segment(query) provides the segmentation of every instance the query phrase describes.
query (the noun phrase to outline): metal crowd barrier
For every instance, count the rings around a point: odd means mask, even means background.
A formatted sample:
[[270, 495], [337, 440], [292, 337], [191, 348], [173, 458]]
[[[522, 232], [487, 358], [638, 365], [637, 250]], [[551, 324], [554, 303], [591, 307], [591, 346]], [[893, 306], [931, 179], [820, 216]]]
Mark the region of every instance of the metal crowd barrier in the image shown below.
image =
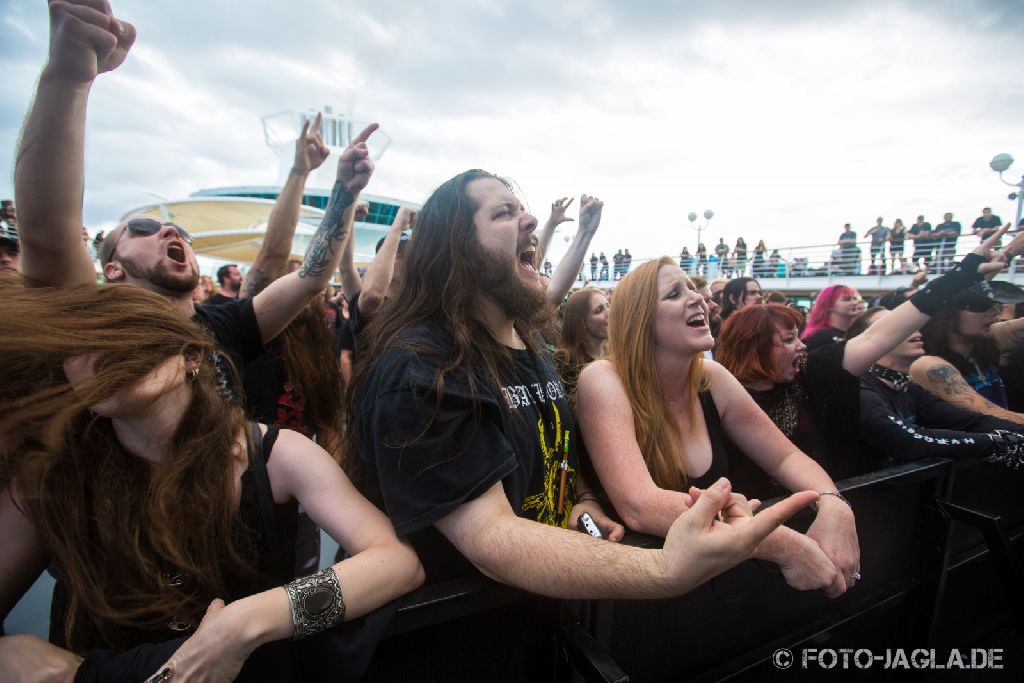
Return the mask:
[[[472, 680], [629, 681], [763, 679], [780, 673], [776, 659], [781, 648], [797, 654], [803, 648], [859, 649], [968, 647], [1024, 625], [1024, 580], [1019, 555], [1024, 536], [1024, 475], [987, 462], [958, 463], [930, 458], [843, 481], [839, 486], [856, 511], [862, 558], [862, 580], [842, 597], [831, 601], [819, 592], [799, 592], [788, 587], [773, 565], [750, 560], [678, 599], [659, 601], [562, 601], [543, 598], [500, 585], [480, 575], [425, 587], [406, 598], [371, 667], [367, 680]], [[624, 542], [648, 548], [662, 542], [656, 538], [629, 533]], [[804, 531], [814, 517], [807, 511], [789, 523]]]

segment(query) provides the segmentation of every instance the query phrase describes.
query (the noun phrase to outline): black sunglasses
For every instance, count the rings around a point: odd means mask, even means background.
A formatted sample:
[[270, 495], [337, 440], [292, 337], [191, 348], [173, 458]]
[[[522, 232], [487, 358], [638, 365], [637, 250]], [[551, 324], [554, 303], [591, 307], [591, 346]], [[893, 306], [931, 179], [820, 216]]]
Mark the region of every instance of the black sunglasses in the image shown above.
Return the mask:
[[128, 221], [125, 226], [126, 229], [137, 235], [150, 236], [160, 231], [163, 227], [168, 226], [175, 228], [180, 238], [190, 246], [193, 241], [192, 236], [182, 227], [172, 222], [162, 223], [156, 219], [144, 218], [139, 218]]
[[1001, 303], [994, 300], [972, 299], [960, 305], [960, 310], [962, 310], [974, 313], [985, 313]]

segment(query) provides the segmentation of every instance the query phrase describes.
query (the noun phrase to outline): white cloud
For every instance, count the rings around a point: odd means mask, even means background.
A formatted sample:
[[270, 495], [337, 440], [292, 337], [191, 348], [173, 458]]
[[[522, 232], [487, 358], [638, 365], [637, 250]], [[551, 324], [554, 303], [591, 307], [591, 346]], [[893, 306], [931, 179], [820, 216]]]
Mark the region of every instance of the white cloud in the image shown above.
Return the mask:
[[[139, 26], [139, 44], [119, 72], [102, 77], [93, 92], [88, 126], [87, 221], [96, 226], [149, 199], [148, 191], [174, 197], [207, 186], [272, 182], [277, 165], [263, 144], [259, 117], [272, 112], [331, 104], [364, 120], [378, 120], [393, 140], [370, 189], [376, 193], [422, 201], [433, 187], [460, 170], [479, 166], [517, 179], [542, 221], [551, 198], [588, 191], [606, 200], [604, 223], [594, 245], [609, 251], [628, 245], [637, 257], [675, 252], [696, 240], [684, 216], [690, 211], [716, 210], [707, 241], [765, 238], [770, 246], [832, 242], [845, 221], [864, 230], [878, 214], [890, 220], [953, 210], [967, 225], [985, 204], [1008, 219], [1014, 210], [986, 161], [1002, 150], [1024, 159], [1019, 113], [1024, 107], [1024, 82], [1015, 77], [1024, 54], [1017, 32], [1018, 2], [858, 2], [618, 3], [601, 0], [419, 3], [256, 2], [113, 3], [116, 12]], [[6, 79], [0, 87], [0, 163], [11, 169], [15, 137], [45, 52], [46, 8], [28, 0], [14, 0], [0, 12], [11, 31], [0, 56]]]

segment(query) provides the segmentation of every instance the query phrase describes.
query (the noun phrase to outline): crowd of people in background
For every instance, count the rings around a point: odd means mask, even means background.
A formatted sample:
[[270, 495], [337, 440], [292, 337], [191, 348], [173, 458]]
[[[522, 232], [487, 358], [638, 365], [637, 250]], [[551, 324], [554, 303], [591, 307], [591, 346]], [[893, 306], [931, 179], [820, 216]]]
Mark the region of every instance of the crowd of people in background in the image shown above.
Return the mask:
[[[1024, 290], [993, 279], [1024, 251], [1024, 234], [1011, 237], [987, 208], [973, 227], [982, 241], [967, 257], [954, 258], [959, 222], [886, 227], [881, 217], [871, 229], [870, 269], [921, 268], [910, 287], [887, 292], [871, 307], [849, 282], [823, 289], [806, 314], [760, 283], [794, 268], [761, 241], [750, 251], [744, 239], [633, 265], [628, 248], [608, 257], [589, 248], [602, 220], [603, 201], [593, 196], [556, 199], [542, 226], [508, 180], [484, 170], [465, 171], [439, 184], [419, 210], [400, 209], [365, 271], [355, 267], [353, 234], [368, 208], [358, 199], [376, 171], [367, 144], [378, 124], [366, 127], [339, 156], [325, 213], [301, 262], [289, 258], [307, 177], [331, 156], [320, 135], [321, 117], [303, 122], [293, 162], [252, 265], [224, 264], [212, 278], [200, 275], [191, 235], [183, 226], [142, 214], [127, 215], [110, 231], [91, 240], [83, 226], [84, 132], [91, 83], [126, 60], [136, 30], [92, 1], [51, 4], [50, 51], [18, 146], [14, 203], [3, 202], [0, 363], [0, 438], [0, 611], [5, 617], [47, 566], [56, 578], [49, 641], [22, 635], [0, 636], [0, 679], [29, 680], [43, 668], [80, 679], [355, 680], [365, 671], [403, 596], [422, 585], [478, 573], [531, 593], [566, 599], [654, 599], [680, 595], [751, 557], [774, 564], [791, 589], [841, 596], [862, 580], [856, 515], [836, 481], [921, 457], [987, 458], [1017, 469], [1024, 459]], [[859, 273], [856, 234], [848, 224], [837, 244], [836, 274]], [[557, 226], [576, 221], [572, 244], [556, 265], [545, 258]], [[782, 525], [792, 514], [815, 503], [814, 520], [804, 533]], [[342, 547], [332, 563], [318, 568], [321, 529]], [[627, 529], [664, 538], [660, 549], [620, 543]], [[589, 266], [590, 280], [615, 286], [572, 288]], [[779, 498], [763, 510], [752, 498]]]

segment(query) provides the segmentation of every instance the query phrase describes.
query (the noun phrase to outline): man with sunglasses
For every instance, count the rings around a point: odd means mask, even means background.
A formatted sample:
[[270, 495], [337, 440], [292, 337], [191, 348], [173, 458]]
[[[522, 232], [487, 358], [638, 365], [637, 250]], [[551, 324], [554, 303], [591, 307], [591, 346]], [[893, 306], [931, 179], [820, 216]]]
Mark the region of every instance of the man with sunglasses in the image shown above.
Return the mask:
[[[23, 274], [35, 285], [68, 286], [96, 282], [93, 262], [81, 239], [85, 117], [90, 89], [96, 77], [121, 65], [135, 40], [135, 27], [115, 19], [106, 3], [81, 0], [50, 4], [50, 52], [19, 143], [15, 173], [16, 200], [20, 211]], [[276, 337], [309, 302], [323, 291], [340, 258], [343, 243], [351, 229], [356, 199], [369, 180], [374, 167], [365, 142], [377, 127], [375, 123], [360, 133], [339, 158], [337, 179], [319, 229], [313, 236], [301, 268], [278, 279], [254, 297], [215, 307], [193, 305], [192, 292], [198, 279], [198, 268], [189, 233], [178, 225], [146, 215], [129, 215], [107, 235], [99, 251], [105, 281], [138, 285], [165, 295], [180, 309], [211, 330], [219, 343], [242, 366], [262, 352], [263, 344]]]
[[[1024, 302], [1024, 290], [1008, 282], [993, 281], [974, 285], [957, 296], [946, 309], [935, 315], [922, 329], [926, 355], [915, 361], [909, 370], [914, 381], [941, 398], [961, 408], [1024, 424], [1024, 414], [1008, 410], [1007, 394], [999, 368], [1001, 355], [1007, 355], [1024, 344], [1024, 319], [997, 322], [1003, 304]], [[1022, 240], [1019, 235], [1006, 249], [1016, 254]]]

